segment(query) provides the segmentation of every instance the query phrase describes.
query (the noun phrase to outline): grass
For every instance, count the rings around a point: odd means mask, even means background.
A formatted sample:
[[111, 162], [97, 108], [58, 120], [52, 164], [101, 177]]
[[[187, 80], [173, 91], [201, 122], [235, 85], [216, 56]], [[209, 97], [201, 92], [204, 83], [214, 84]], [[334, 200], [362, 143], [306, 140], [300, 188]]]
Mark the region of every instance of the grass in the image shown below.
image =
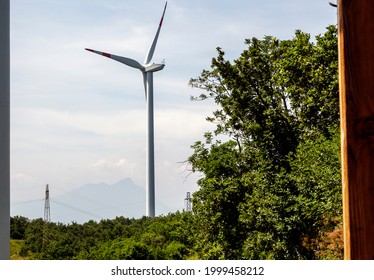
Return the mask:
[[10, 250], [11, 260], [25, 260], [30, 258], [28, 257], [22, 257], [20, 254], [22, 246], [24, 242], [23, 240], [19, 240], [11, 239], [10, 242]]

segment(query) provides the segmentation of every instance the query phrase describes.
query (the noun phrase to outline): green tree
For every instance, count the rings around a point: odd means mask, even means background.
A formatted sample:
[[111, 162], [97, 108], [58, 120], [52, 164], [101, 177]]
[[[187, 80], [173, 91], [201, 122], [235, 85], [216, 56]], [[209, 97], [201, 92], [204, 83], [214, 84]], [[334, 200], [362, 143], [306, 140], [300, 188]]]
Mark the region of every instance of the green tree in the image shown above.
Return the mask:
[[[303, 259], [316, 257], [312, 248], [305, 246], [304, 238], [312, 239], [319, 231], [315, 225], [330, 211], [334, 212], [334, 216], [339, 215], [335, 202], [340, 200], [337, 181], [330, 193], [334, 194], [334, 207], [327, 209], [324, 205], [319, 213], [308, 213], [313, 210], [305, 206], [306, 200], [315, 207], [325, 201], [316, 199], [319, 195], [328, 195], [328, 193], [301, 183], [298, 172], [307, 176], [308, 169], [300, 167], [317, 159], [312, 152], [306, 155], [311, 157], [300, 162], [300, 155], [308, 146], [307, 140], [310, 135], [321, 135], [326, 141], [332, 138], [331, 128], [339, 124], [337, 64], [337, 30], [335, 26], [328, 26], [325, 34], [317, 36], [315, 42], [310, 42], [310, 35], [297, 30], [292, 40], [281, 40], [268, 36], [261, 40], [254, 38], [246, 40], [247, 47], [233, 63], [225, 59], [225, 53], [218, 47], [218, 57], [212, 59], [211, 70], [204, 70], [199, 78], [190, 80], [191, 86], [205, 91], [197, 99], [213, 98], [219, 107], [208, 120], [217, 124], [215, 133], [205, 133], [205, 142], [196, 142], [192, 147], [194, 151], [188, 160], [193, 172], [200, 172], [204, 175], [198, 182], [200, 188], [193, 196], [194, 211], [201, 241], [198, 250], [201, 258], [228, 259], [246, 258], [265, 259]], [[330, 172], [336, 174], [336, 168], [330, 169], [336, 162], [336, 157], [326, 159], [328, 163], [322, 162]], [[321, 176], [316, 178], [313, 184], [322, 185], [321, 181], [329, 179]], [[226, 135], [231, 139], [225, 142], [219, 140], [221, 135]], [[302, 196], [302, 191], [311, 193], [306, 197]]]
[[[202, 253], [201, 257], [211, 259], [221, 258], [226, 259], [235, 258], [240, 250], [244, 236], [244, 229], [239, 219], [238, 203], [244, 202], [245, 194], [248, 188], [246, 183], [247, 179], [247, 175], [244, 168], [245, 164], [241, 163], [241, 159], [240, 154], [234, 141], [210, 143], [212, 135], [206, 134], [208, 147], [200, 142], [194, 144], [195, 153], [191, 156], [189, 160], [192, 165], [193, 171], [198, 171], [204, 173], [204, 177], [198, 181], [200, 188], [193, 196], [193, 209], [196, 217], [195, 221], [201, 230], [197, 240], [203, 240], [197, 244], [197, 250]], [[213, 250], [211, 247], [212, 242], [215, 244]]]
[[39, 218], [30, 222], [25, 232], [25, 241], [23, 245], [24, 246], [23, 251], [26, 252], [30, 251], [34, 253], [38, 256], [42, 253], [43, 243], [43, 232], [45, 221], [44, 223], [43, 219]]
[[10, 237], [13, 239], [20, 239], [20, 240], [24, 239], [25, 235], [25, 232], [30, 222], [30, 221], [28, 218], [21, 216], [10, 217]]
[[135, 238], [127, 238], [121, 239], [112, 240], [100, 243], [97, 247], [92, 250], [89, 255], [89, 259], [104, 260], [147, 260], [154, 259], [152, 254], [146, 245], [140, 242], [135, 240]]
[[306, 234], [303, 239], [304, 245], [314, 251], [317, 258], [343, 258], [342, 227], [342, 215], [340, 157], [340, 135], [338, 127], [331, 127], [330, 131], [331, 137], [327, 138], [319, 133], [313, 135], [309, 135], [298, 148], [292, 162], [292, 171], [290, 176], [295, 183], [298, 193], [297, 200], [302, 206], [300, 215], [303, 219], [306, 230]]
[[[97, 237], [100, 241], [89, 249], [86, 247], [77, 254], [76, 259], [187, 259], [190, 255], [194, 253], [193, 248], [192, 213], [178, 213], [171, 213], [166, 216], [160, 216], [152, 219], [144, 217], [139, 219], [126, 220], [125, 230], [119, 235], [112, 239], [102, 241], [100, 236]], [[99, 222], [106, 224], [113, 224], [114, 228], [123, 223], [123, 219], [118, 217], [110, 222], [107, 220]], [[105, 234], [104, 230], [101, 234]]]

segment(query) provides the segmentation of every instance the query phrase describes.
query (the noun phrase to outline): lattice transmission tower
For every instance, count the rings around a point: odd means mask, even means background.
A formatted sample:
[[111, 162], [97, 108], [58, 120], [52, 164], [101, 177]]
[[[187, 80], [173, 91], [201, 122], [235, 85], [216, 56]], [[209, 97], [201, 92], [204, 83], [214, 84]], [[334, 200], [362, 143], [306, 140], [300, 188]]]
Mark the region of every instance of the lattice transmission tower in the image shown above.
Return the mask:
[[45, 199], [44, 216], [44, 220], [45, 222], [49, 222], [50, 220], [50, 204], [49, 191], [49, 187], [47, 183], [46, 188], [45, 195]]
[[50, 212], [50, 204], [49, 191], [49, 187], [47, 183], [46, 187], [45, 196], [44, 219], [43, 233], [42, 248], [42, 257], [43, 259], [47, 259], [49, 258], [48, 254], [49, 242], [49, 232]]
[[188, 212], [192, 212], [192, 201], [191, 197], [190, 192], [187, 192], [187, 194], [185, 200], [185, 210]]

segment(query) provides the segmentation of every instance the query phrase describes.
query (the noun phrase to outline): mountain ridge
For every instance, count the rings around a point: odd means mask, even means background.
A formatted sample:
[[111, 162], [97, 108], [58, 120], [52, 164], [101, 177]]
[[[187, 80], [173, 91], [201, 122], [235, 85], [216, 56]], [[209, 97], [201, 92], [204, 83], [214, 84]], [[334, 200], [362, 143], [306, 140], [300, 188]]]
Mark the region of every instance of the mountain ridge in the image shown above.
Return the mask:
[[[145, 190], [134, 183], [131, 178], [126, 178], [112, 184], [102, 183], [91, 183], [85, 184], [66, 193], [55, 197], [53, 195], [53, 186], [50, 186], [50, 212], [51, 220], [55, 222], [69, 223], [73, 222], [82, 223], [92, 220], [112, 219], [118, 216], [123, 216], [129, 218], [140, 218], [145, 215]], [[12, 205], [11, 210], [12, 216], [18, 215], [27, 217], [31, 219], [42, 218], [44, 211], [44, 199], [27, 203], [16, 204]], [[171, 210], [163, 203], [156, 201], [156, 215], [168, 213]]]

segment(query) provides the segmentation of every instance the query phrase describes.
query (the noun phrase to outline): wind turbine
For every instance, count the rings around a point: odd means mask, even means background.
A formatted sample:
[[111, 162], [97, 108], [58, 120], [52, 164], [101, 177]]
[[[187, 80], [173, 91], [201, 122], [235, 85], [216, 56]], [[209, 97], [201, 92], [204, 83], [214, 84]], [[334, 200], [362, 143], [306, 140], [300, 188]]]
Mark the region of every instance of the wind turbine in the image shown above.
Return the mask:
[[153, 73], [162, 70], [166, 64], [163, 63], [159, 64], [151, 63], [163, 21], [167, 5], [167, 1], [155, 36], [146, 56], [143, 64], [133, 59], [108, 53], [86, 48], [85, 50], [113, 59], [126, 65], [137, 69], [141, 71], [143, 75], [143, 80], [145, 92], [147, 117], [147, 125], [148, 131], [146, 139], [146, 154], [147, 152], [146, 161], [146, 215], [150, 217], [155, 217], [155, 178], [154, 155], [154, 129], [153, 90]]

